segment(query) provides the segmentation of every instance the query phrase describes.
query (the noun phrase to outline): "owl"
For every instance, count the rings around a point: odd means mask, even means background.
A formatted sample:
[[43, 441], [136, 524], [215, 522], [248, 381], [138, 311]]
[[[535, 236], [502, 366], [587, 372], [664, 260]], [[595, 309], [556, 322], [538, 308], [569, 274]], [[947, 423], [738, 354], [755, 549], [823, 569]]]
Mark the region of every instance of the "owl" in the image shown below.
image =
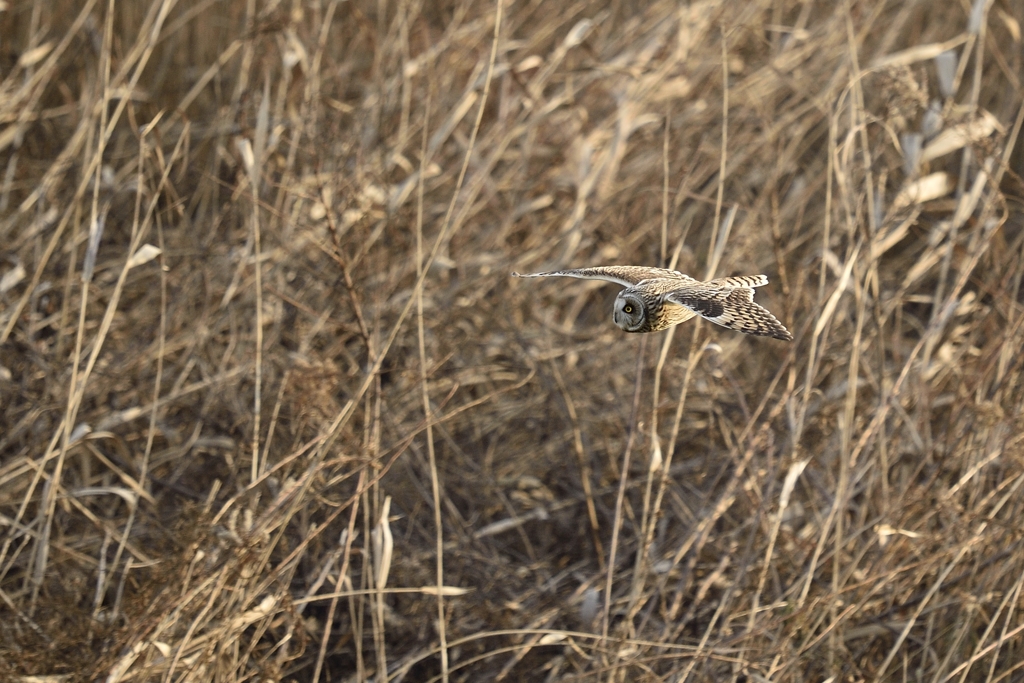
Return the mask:
[[698, 315], [716, 324], [749, 334], [772, 337], [790, 342], [792, 335], [768, 310], [753, 302], [754, 288], [768, 284], [767, 275], [727, 277], [702, 282], [675, 270], [638, 266], [600, 266], [523, 275], [513, 272], [511, 276], [523, 278], [557, 276], [613, 281], [627, 287], [618, 294], [614, 304], [613, 321], [623, 331], [637, 333], [660, 331]]

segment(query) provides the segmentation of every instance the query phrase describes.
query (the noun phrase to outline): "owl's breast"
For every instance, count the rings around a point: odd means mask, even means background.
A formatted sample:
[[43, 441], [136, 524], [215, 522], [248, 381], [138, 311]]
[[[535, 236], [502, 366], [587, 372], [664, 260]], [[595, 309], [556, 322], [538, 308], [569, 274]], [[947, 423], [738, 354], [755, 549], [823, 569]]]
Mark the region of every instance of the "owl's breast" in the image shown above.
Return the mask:
[[686, 307], [668, 302], [660, 302], [652, 307], [651, 324], [650, 331], [655, 331], [662, 330], [689, 320], [697, 315], [694, 311]]

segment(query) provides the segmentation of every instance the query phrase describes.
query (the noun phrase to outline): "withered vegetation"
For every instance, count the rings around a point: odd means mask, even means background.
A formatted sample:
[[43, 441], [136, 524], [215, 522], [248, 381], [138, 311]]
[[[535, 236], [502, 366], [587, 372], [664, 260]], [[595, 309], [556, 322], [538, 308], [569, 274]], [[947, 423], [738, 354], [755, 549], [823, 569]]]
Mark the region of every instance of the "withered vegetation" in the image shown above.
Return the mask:
[[[695, 0], [691, 2], [282, 2], [2, 0], [0, 11], [0, 679], [87, 681], [604, 681], [1019, 681], [1024, 660], [1024, 483], [1021, 130], [1024, 5], [1011, 0], [930, 2], [866, 0]], [[612, 263], [670, 266], [698, 277], [768, 273], [758, 296], [795, 334], [793, 343], [754, 338], [695, 321], [663, 334], [623, 335], [610, 321], [616, 286], [582, 281], [512, 280], [508, 274]]]

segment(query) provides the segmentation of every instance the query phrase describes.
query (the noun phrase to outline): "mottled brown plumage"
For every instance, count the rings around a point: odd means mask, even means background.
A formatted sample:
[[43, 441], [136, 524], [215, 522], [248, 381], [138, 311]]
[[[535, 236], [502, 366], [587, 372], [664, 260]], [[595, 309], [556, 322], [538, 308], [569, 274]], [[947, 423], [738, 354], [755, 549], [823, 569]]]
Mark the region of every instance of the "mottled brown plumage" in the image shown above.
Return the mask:
[[613, 281], [626, 287], [616, 298], [613, 316], [614, 323], [624, 331], [638, 333], [658, 331], [683, 322], [697, 315], [719, 325], [749, 334], [792, 340], [792, 335], [768, 310], [753, 302], [754, 288], [766, 285], [769, 279], [764, 275], [728, 277], [703, 282], [674, 270], [636, 266], [602, 266], [523, 275], [512, 273], [515, 277], [559, 276]]

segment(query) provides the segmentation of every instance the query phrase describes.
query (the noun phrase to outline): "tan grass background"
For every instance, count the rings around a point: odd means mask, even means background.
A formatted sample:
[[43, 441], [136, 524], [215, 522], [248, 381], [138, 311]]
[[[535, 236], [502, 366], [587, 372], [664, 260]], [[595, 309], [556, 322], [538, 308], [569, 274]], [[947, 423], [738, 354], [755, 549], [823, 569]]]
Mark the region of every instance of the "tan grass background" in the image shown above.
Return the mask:
[[[2, 0], [0, 25], [0, 678], [55, 681], [1015, 681], [1024, 676], [1024, 491], [1021, 155], [1023, 5], [1012, 0], [696, 0], [684, 3], [453, 1]], [[607, 263], [671, 265], [696, 276], [768, 273], [758, 296], [796, 335], [790, 344], [696, 323], [644, 337], [623, 334], [609, 321], [615, 286], [579, 281], [511, 280], [508, 273]]]

